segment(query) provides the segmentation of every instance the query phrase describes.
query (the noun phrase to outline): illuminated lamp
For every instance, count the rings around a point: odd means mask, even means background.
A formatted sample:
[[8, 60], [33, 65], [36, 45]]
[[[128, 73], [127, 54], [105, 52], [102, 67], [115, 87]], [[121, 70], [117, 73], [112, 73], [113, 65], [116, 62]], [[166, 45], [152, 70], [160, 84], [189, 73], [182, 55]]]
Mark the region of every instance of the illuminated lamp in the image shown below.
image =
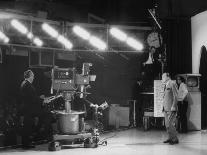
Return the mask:
[[33, 43], [36, 44], [36, 45], [41, 47], [43, 44], [42, 40], [38, 39], [40, 38], [35, 37], [33, 40]]
[[59, 35], [57, 39], [58, 41], [64, 45], [67, 49], [71, 49], [73, 46], [73, 44], [67, 39], [63, 36], [61, 35]]
[[126, 43], [133, 48], [137, 50], [142, 50], [143, 49], [143, 45], [138, 41], [133, 38], [129, 37], [128, 39], [127, 37]]
[[42, 24], [42, 29], [50, 35], [51, 37], [56, 38], [57, 38], [59, 34], [54, 28], [49, 25], [45, 23]]
[[83, 39], [86, 40], [88, 40], [90, 37], [90, 33], [86, 31], [86, 30], [79, 26], [74, 26], [73, 28], [73, 32]]
[[89, 40], [90, 44], [96, 47], [100, 50], [105, 50], [107, 46], [103, 41], [98, 38], [94, 36], [91, 36]]
[[11, 20], [11, 25], [16, 29], [23, 34], [27, 34], [28, 33], [28, 29], [21, 23], [17, 20], [16, 19], [12, 19], [14, 20]]
[[110, 34], [114, 36], [116, 38], [121, 41], [126, 41], [127, 37], [127, 34], [126, 34], [117, 28], [111, 28], [110, 30]]

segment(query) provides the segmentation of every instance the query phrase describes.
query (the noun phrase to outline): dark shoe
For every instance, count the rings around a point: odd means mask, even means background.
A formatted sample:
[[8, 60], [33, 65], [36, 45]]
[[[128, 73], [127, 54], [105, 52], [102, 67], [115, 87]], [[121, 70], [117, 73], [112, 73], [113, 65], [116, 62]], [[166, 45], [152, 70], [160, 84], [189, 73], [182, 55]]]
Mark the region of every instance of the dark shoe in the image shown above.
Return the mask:
[[164, 141], [162, 142], [164, 143], [168, 143], [172, 140], [168, 139]]
[[35, 145], [23, 145], [22, 148], [25, 149], [30, 149], [35, 148]]
[[172, 140], [168, 143], [171, 145], [178, 144], [180, 142], [177, 140], [172, 141], [174, 140]]
[[182, 130], [181, 133], [187, 133], [187, 130]]

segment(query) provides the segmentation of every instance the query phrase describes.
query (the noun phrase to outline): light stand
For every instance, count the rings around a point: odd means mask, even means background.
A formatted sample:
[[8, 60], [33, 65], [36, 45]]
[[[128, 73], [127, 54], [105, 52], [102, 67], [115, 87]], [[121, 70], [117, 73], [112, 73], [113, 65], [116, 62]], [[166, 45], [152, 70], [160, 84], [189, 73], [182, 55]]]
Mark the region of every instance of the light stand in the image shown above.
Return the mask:
[[100, 135], [100, 124], [103, 124], [99, 122], [98, 118], [100, 114], [99, 109], [102, 110], [106, 109], [107, 107], [108, 109], [108, 103], [106, 101], [99, 106], [96, 104], [91, 103], [92, 102], [85, 100], [90, 103], [90, 107], [92, 107], [94, 110], [94, 114], [95, 128], [93, 128], [93, 134], [92, 132], [93, 137], [92, 139], [92, 143], [87, 146], [86, 144], [86, 147], [98, 147], [98, 145], [107, 145], [107, 141], [106, 140], [100, 141], [99, 137]]

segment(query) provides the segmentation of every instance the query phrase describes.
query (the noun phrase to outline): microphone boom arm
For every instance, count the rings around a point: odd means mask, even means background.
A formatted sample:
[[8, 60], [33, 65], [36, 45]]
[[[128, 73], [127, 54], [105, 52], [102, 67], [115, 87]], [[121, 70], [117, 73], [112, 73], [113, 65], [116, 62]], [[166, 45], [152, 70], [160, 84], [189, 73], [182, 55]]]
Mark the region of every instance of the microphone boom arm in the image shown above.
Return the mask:
[[162, 29], [161, 25], [160, 25], [155, 16], [151, 9], [148, 9], [149, 12], [152, 17], [160, 29]]

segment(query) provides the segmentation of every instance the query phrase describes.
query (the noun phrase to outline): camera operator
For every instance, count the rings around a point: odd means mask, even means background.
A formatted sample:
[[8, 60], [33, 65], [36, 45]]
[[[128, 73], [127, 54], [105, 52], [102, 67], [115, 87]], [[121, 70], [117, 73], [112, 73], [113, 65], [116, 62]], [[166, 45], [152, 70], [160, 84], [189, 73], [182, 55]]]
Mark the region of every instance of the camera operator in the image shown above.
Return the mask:
[[31, 136], [32, 136], [33, 125], [36, 119], [38, 121], [42, 111], [41, 106], [41, 100], [42, 102], [44, 97], [42, 96], [39, 97], [36, 92], [36, 90], [32, 84], [34, 79], [34, 73], [30, 70], [28, 70], [24, 72], [24, 80], [21, 84], [20, 88], [21, 100], [23, 105], [21, 111], [21, 116], [20, 120], [23, 125], [22, 138], [22, 142], [23, 148], [27, 149], [36, 147], [33, 145], [32, 144], [32, 140]]

